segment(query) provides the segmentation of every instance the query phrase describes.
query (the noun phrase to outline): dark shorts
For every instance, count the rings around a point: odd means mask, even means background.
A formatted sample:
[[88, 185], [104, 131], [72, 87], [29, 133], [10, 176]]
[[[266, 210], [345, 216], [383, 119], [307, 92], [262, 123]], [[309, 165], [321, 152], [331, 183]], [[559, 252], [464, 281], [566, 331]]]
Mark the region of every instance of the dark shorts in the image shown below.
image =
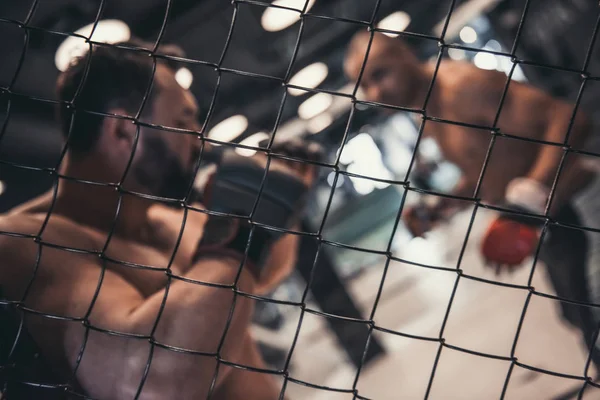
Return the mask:
[[[586, 231], [569, 228], [552, 226], [549, 231], [549, 235], [542, 245], [539, 258], [546, 266], [552, 284], [558, 297], [578, 302], [589, 303], [590, 299], [587, 283], [587, 259], [589, 246]], [[596, 328], [591, 307], [583, 306], [565, 302], [560, 302], [562, 316], [573, 325], [581, 330], [588, 349], [592, 348]], [[578, 226], [583, 225], [572, 205], [566, 205], [556, 216], [556, 220], [562, 223]]]

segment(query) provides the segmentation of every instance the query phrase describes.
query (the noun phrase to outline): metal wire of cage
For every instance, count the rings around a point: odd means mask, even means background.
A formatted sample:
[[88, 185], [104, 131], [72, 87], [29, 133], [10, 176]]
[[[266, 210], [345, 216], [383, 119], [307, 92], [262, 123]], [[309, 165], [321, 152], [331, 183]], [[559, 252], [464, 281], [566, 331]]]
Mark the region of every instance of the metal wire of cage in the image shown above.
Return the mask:
[[[481, 183], [496, 139], [500, 137], [558, 147], [563, 150], [563, 156], [551, 190], [550, 198], [544, 216], [533, 216], [543, 219], [542, 240], [551, 226], [566, 226], [548, 217], [548, 211], [566, 156], [570, 153], [592, 156], [597, 154], [572, 148], [569, 144], [569, 131], [563, 143], [553, 143], [509, 135], [500, 131], [497, 123], [516, 65], [530, 65], [577, 73], [582, 81], [570, 124], [569, 130], [573, 123], [586, 83], [600, 79], [586, 72], [597, 34], [600, 20], [597, 21], [589, 44], [585, 62], [579, 70], [535, 63], [517, 58], [516, 51], [523, 26], [526, 20], [530, 1], [526, 2], [512, 49], [506, 53], [446, 43], [445, 36], [456, 1], [451, 1], [440, 37], [408, 32], [399, 32], [376, 28], [375, 20], [381, 0], [377, 0], [370, 20], [364, 21], [318, 15], [307, 11], [308, 0], [302, 10], [255, 0], [235, 0], [231, 1], [232, 15], [229, 33], [220, 57], [216, 63], [159, 54], [158, 49], [167, 25], [172, 0], [168, 0], [167, 8], [159, 34], [152, 50], [118, 45], [123, 50], [145, 54], [153, 59], [153, 76], [156, 69], [157, 60], [170, 60], [182, 63], [199, 64], [214, 68], [218, 76], [207, 117], [200, 131], [191, 131], [150, 124], [139, 119], [150, 93], [152, 81], [147, 89], [138, 112], [132, 117], [79, 109], [75, 105], [83, 80], [74, 98], [62, 104], [70, 109], [72, 113], [89, 113], [105, 117], [129, 120], [137, 126], [136, 143], [138, 139], [140, 127], [146, 126], [185, 135], [197, 135], [203, 144], [212, 143], [265, 152], [268, 157], [266, 172], [272, 159], [283, 159], [299, 162], [309, 162], [275, 153], [271, 150], [287, 97], [287, 90], [283, 95], [273, 134], [266, 149], [219, 141], [205, 136], [207, 126], [213, 113], [222, 72], [276, 81], [288, 88], [301, 89], [308, 92], [323, 92], [348, 98], [352, 103], [342, 145], [346, 142], [356, 105], [364, 105], [409, 112], [421, 117], [417, 147], [427, 121], [433, 121], [490, 131], [490, 143], [474, 197], [456, 197], [424, 190], [412, 186], [408, 177], [415, 161], [415, 154], [411, 160], [404, 180], [387, 180], [358, 175], [339, 169], [339, 155], [333, 163], [312, 162], [317, 166], [329, 168], [336, 172], [326, 211], [316, 233], [288, 231], [254, 222], [252, 212], [247, 218], [254, 228], [283, 231], [295, 235], [311, 236], [318, 241], [317, 258], [322, 245], [328, 245], [375, 253], [387, 258], [373, 307], [366, 319], [352, 319], [329, 314], [309, 308], [306, 301], [311, 282], [309, 280], [299, 303], [271, 299], [240, 291], [237, 286], [243, 262], [240, 267], [236, 281], [231, 285], [219, 285], [207, 282], [197, 282], [197, 284], [228, 289], [234, 292], [234, 299], [241, 297], [298, 307], [301, 312], [294, 339], [283, 368], [278, 370], [264, 370], [230, 362], [222, 357], [221, 353], [236, 303], [230, 309], [225, 332], [215, 353], [192, 353], [214, 358], [217, 362], [208, 398], [214, 391], [220, 365], [224, 365], [283, 377], [284, 381], [279, 398], [283, 400], [288, 381], [318, 389], [352, 394], [354, 399], [367, 399], [356, 389], [363, 365], [359, 365], [352, 387], [343, 389], [321, 386], [294, 378], [288, 371], [305, 313], [366, 324], [368, 328], [365, 355], [374, 331], [401, 336], [411, 339], [438, 343], [437, 353], [432, 367], [425, 398], [429, 396], [443, 349], [451, 349], [482, 357], [510, 362], [500, 398], [504, 398], [515, 366], [546, 374], [581, 382], [580, 400], [588, 386], [600, 387], [589, 374], [591, 353], [581, 375], [569, 375], [532, 366], [520, 361], [515, 354], [520, 332], [532, 296], [538, 296], [599, 309], [600, 304], [581, 303], [537, 291], [531, 284], [540, 248], [539, 243], [527, 285], [517, 285], [498, 282], [466, 274], [461, 267], [462, 256], [478, 209], [482, 208], [513, 213], [517, 212], [482, 203], [478, 196]], [[135, 397], [141, 396], [152, 363], [155, 348], [184, 352], [188, 350], [174, 348], [157, 340], [154, 335], [167, 299], [168, 289], [150, 335], [131, 335], [121, 332], [105, 330], [91, 323], [89, 318], [102, 285], [107, 262], [120, 263], [106, 254], [120, 210], [121, 201], [124, 195], [140, 196], [155, 201], [176, 205], [184, 210], [183, 223], [177, 243], [181, 240], [187, 215], [191, 212], [214, 213], [188, 205], [188, 196], [182, 199], [164, 199], [125, 190], [122, 186], [136, 150], [132, 153], [122, 179], [114, 185], [80, 180], [60, 174], [59, 169], [69, 145], [68, 139], [54, 168], [37, 168], [1, 160], [0, 164], [16, 168], [36, 170], [47, 174], [54, 179], [52, 207], [37, 235], [25, 235], [13, 232], [0, 232], [0, 234], [32, 240], [37, 244], [37, 259], [33, 274], [23, 297], [17, 301], [0, 300], [0, 305], [10, 306], [19, 311], [84, 324], [86, 335], [69, 382], [53, 385], [36, 382], [20, 382], [25, 385], [46, 387], [61, 390], [79, 398], [91, 398], [76, 391], [76, 374], [86, 348], [86, 341], [90, 331], [147, 341], [150, 345], [146, 367]], [[375, 31], [436, 41], [439, 48], [434, 77], [422, 108], [412, 109], [358, 100], [357, 95], [358, 83], [350, 94], [320, 89], [307, 88], [288, 84], [299, 49], [305, 22], [307, 18], [314, 18], [353, 23], [369, 29], [371, 36], [360, 74], [362, 77]], [[395, 257], [391, 252], [392, 237], [383, 251], [360, 248], [326, 240], [321, 234], [327, 218], [337, 180], [340, 175], [374, 180], [400, 186], [406, 189], [394, 222], [394, 232], [398, 226], [406, 194], [412, 191], [471, 202], [474, 206], [469, 225], [456, 268], [446, 268], [420, 264]], [[443, 53], [447, 48], [482, 52], [510, 58], [513, 64], [493, 124], [488, 127], [437, 118], [428, 115], [426, 110]], [[482, 353], [448, 343], [444, 336], [445, 328], [460, 281], [465, 279], [527, 291], [527, 295], [510, 354], [505, 356]], [[395, 331], [378, 326], [374, 318], [390, 261], [395, 261], [457, 273], [439, 334], [435, 337], [422, 337]], [[250, 4], [260, 7], [273, 7], [299, 13], [300, 19], [298, 36], [286, 74], [281, 78], [223, 67], [223, 62], [228, 51], [240, 4]], [[103, 249], [95, 252], [45, 242], [41, 237], [52, 213], [60, 179], [76, 181], [90, 185], [106, 185], [119, 193], [119, 205], [116, 210], [113, 225]], [[59, 248], [67, 252], [86, 253], [96, 256], [104, 266], [93, 298], [86, 314], [81, 318], [45, 314], [25, 306], [25, 301], [29, 294], [45, 247]], [[27, 53], [31, 32], [39, 30], [56, 35], [77, 37], [86, 41], [91, 52], [93, 46], [116, 46], [93, 41], [88, 37], [75, 34], [45, 30], [30, 24], [40, 0], [35, 0], [23, 21], [0, 18], [0, 22], [13, 24], [23, 30], [25, 38], [16, 71], [10, 83], [5, 87], [0, 87], [0, 96], [7, 99], [6, 117], [0, 130], [0, 141], [6, 132], [13, 99], [23, 97], [38, 101], [58, 104], [58, 101], [27, 96], [13, 90]], [[174, 253], [165, 269], [144, 265], [126, 265], [130, 267], [162, 271], [167, 277], [167, 288], [173, 281], [183, 279], [171, 271]], [[8, 364], [0, 366], [0, 371], [7, 376], [17, 361], [10, 352]], [[100, 2], [92, 33], [102, 16], [106, 0]], [[25, 331], [22, 318], [12, 351]], [[574, 226], [568, 228], [598, 232], [600, 229]], [[89, 71], [90, 61], [89, 56], [85, 75]], [[202, 157], [196, 163], [197, 172]], [[252, 239], [251, 233], [247, 247]]]

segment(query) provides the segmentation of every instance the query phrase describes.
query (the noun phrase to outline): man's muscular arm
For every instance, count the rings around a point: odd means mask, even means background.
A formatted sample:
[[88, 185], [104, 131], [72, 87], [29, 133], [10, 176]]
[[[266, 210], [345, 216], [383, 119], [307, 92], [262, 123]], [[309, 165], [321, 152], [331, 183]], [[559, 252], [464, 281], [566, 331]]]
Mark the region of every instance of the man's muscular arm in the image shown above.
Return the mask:
[[[253, 300], [237, 295], [234, 301], [234, 291], [225, 288], [219, 289], [183, 281], [173, 280], [168, 290], [168, 298], [155, 335], [157, 341], [174, 347], [215, 354], [224, 335], [231, 308], [235, 307], [220, 356], [225, 360], [238, 362], [243, 354], [243, 349], [253, 310]], [[164, 352], [162, 360], [157, 360], [154, 367], [158, 373], [147, 384], [147, 390], [155, 395], [150, 398], [192, 398], [199, 395], [197, 386], [194, 393], [177, 393], [165, 390], [165, 381], [177, 378], [183, 382], [202, 382], [200, 391], [206, 394], [216, 368], [214, 357], [191, 357], [183, 358]], [[217, 259], [205, 258], [198, 262], [185, 274], [184, 278], [195, 281], [232, 285], [239, 270], [240, 260], [223, 258]], [[127, 328], [140, 333], [145, 332], [155, 323], [157, 313], [165, 293], [165, 288], [136, 306], [130, 313], [130, 321], [121, 321]], [[242, 269], [236, 289], [245, 293], [255, 293], [255, 280], [246, 269]], [[227, 377], [232, 368], [221, 365], [216, 385], [217, 389]], [[148, 351], [144, 350], [134, 355], [139, 361], [145, 363]], [[129, 383], [136, 387], [140, 383], [135, 380]], [[183, 390], [184, 386], [179, 386], [179, 390]]]
[[[529, 132], [528, 137], [552, 143], [563, 144], [573, 115], [573, 105], [557, 99], [528, 84], [512, 81], [510, 84], [508, 94], [502, 106], [500, 117], [507, 123], [513, 123], [515, 127], [527, 121], [537, 129], [542, 129], [542, 132]], [[506, 77], [501, 73], [477, 70], [470, 78], [470, 84], [460, 85], [457, 93], [460, 97], [455, 110], [460, 117], [470, 117], [475, 123], [490, 126], [498, 110], [498, 103], [506, 84]], [[576, 157], [568, 157], [563, 168], [559, 184], [556, 189], [552, 210], [556, 210], [590, 182], [593, 174], [584, 168]], [[564, 151], [561, 145], [540, 145], [538, 156], [530, 169], [523, 177], [539, 183], [549, 190], [552, 186]], [[568, 144], [575, 148], [581, 148], [590, 133], [590, 122], [582, 111], [577, 111], [570, 132]], [[516, 132], [503, 132], [511, 134]]]
[[[300, 239], [300, 235], [286, 234], [279, 239], [274, 244], [267, 259], [266, 264], [261, 274], [261, 280], [256, 284], [255, 294], [266, 294], [272, 291], [284, 280], [291, 274], [296, 265]], [[300, 230], [298, 225], [291, 230]]]
[[[566, 158], [560, 178], [555, 190], [552, 202], [551, 213], [569, 201], [571, 197], [589, 184], [594, 176], [593, 172], [584, 168], [579, 157], [570, 155]], [[555, 180], [559, 165], [564, 153], [562, 146], [556, 146], [544, 145], [540, 151], [536, 160], [526, 177], [541, 183], [550, 189]], [[573, 106], [558, 100], [550, 99], [551, 105], [547, 110], [547, 117], [548, 123], [543, 138], [546, 142], [564, 143], [573, 114]], [[567, 144], [575, 148], [582, 148], [591, 131], [591, 125], [589, 119], [579, 110], [575, 116], [570, 131], [570, 136]]]
[[[235, 305], [226, 339], [220, 355], [225, 360], [239, 359], [253, 310], [252, 301], [239, 295], [235, 300], [232, 289], [211, 287], [173, 278], [168, 287], [145, 298], [133, 285], [118, 274], [108, 269], [102, 275], [101, 287], [89, 318], [92, 327], [126, 334], [150, 335], [166, 294], [165, 306], [153, 336], [159, 344], [205, 353], [215, 353], [223, 335], [232, 305]], [[94, 398], [117, 400], [134, 398], [150, 354], [150, 346], [146, 339], [126, 338], [90, 330], [76, 378], [87, 393]], [[99, 283], [101, 266], [88, 257], [50, 248], [44, 248], [32, 296], [39, 301], [27, 305], [46, 313], [82, 318], [88, 308]], [[149, 374], [145, 384], [141, 399], [189, 398], [206, 396], [216, 367], [215, 357], [185, 355], [155, 347]], [[34, 258], [38, 247], [32, 240], [0, 236], [0, 285], [10, 288], [23, 287], [31, 272], [31, 254]], [[223, 258], [218, 259], [204, 258], [186, 272], [184, 278], [188, 280], [232, 285], [238, 273], [239, 260]], [[83, 344], [83, 326], [73, 323], [65, 327], [64, 337], [60, 330], [49, 330], [44, 335], [53, 335], [62, 341], [64, 356], [72, 368]], [[242, 292], [250, 293], [254, 292], [255, 280], [248, 271], [242, 269], [237, 287]], [[230, 368], [220, 365], [217, 387], [227, 378]], [[57, 233], [49, 225], [43, 239], [52, 242]], [[0, 229], [8, 231], [24, 231], [25, 229], [1, 223]], [[20, 298], [20, 293], [9, 292], [13, 300]]]

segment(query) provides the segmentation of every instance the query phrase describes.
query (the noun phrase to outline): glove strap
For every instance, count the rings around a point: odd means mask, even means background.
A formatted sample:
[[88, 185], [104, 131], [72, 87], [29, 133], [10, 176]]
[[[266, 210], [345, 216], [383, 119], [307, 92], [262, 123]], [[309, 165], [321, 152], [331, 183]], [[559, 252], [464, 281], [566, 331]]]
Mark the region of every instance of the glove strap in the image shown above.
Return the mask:
[[546, 186], [539, 182], [529, 178], [522, 177], [514, 179], [508, 184], [505, 197], [507, 202], [529, 211], [532, 213], [543, 215], [544, 213], [550, 191]]

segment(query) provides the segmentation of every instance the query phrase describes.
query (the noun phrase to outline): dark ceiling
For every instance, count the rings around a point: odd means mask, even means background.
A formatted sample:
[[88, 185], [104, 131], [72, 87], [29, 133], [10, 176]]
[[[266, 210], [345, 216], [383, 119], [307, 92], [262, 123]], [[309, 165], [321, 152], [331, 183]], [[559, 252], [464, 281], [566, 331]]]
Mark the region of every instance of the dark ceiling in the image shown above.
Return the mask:
[[[39, 0], [29, 23], [29, 39], [20, 72], [11, 92], [36, 97], [10, 96], [10, 113], [6, 133], [0, 140], [0, 158], [34, 166], [54, 167], [62, 141], [54, 121], [54, 105], [43, 100], [55, 100], [54, 87], [58, 72], [54, 64], [54, 55], [65, 35], [93, 22], [102, 6], [101, 19], [119, 18], [129, 25], [134, 36], [149, 42], [156, 41], [166, 16], [166, 25], [161, 43], [178, 44], [190, 59], [214, 63], [219, 61], [233, 19], [235, 4], [238, 8], [230, 44], [222, 63], [222, 68], [276, 77], [280, 79], [262, 78], [223, 71], [213, 115], [207, 128], [232, 115], [241, 113], [249, 119], [249, 127], [239, 139], [258, 131], [273, 131], [284, 91], [280, 80], [288, 70], [299, 33], [299, 22], [279, 32], [267, 32], [261, 27], [260, 17], [271, 1], [230, 0]], [[517, 54], [527, 60], [555, 63], [556, 59], [569, 60], [581, 66], [600, 7], [595, 0], [455, 0], [453, 19], [467, 23], [460, 11], [461, 6], [493, 4], [486, 9], [494, 30], [506, 48], [511, 48], [525, 4], [529, 3], [529, 15]], [[297, 55], [291, 67], [291, 74], [318, 60], [329, 65], [329, 75], [319, 89], [338, 90], [348, 83], [343, 75], [342, 62], [348, 40], [359, 29], [367, 29], [359, 21], [370, 21], [378, 4], [375, 23], [398, 9], [412, 16], [408, 32], [431, 35], [446, 15], [452, 0], [318, 0], [305, 18]], [[13, 79], [25, 41], [25, 31], [17, 22], [25, 19], [35, 0], [2, 0], [0, 6], [0, 87], [6, 88]], [[525, 67], [525, 72], [529, 80], [557, 95], [572, 96], [577, 93], [579, 76], [572, 73], [564, 79], [553, 70]], [[195, 77], [191, 89], [206, 113], [215, 89], [217, 74], [213, 67], [187, 63]], [[330, 127], [315, 137], [319, 140], [337, 142], [347, 122], [347, 112], [341, 114]], [[298, 105], [311, 94], [295, 97], [288, 95], [278, 127], [297, 118]], [[429, 54], [436, 51], [437, 41], [420, 39], [415, 48]], [[5, 112], [9, 96], [0, 93], [0, 123], [6, 120]], [[357, 113], [357, 124], [373, 116], [367, 112]], [[0, 179], [6, 179], [7, 165], [0, 167]], [[590, 104], [597, 104], [600, 95], [598, 91]], [[305, 0], [296, 0], [301, 6]]]
[[[346, 83], [341, 67], [346, 44], [352, 34], [363, 26], [350, 20], [369, 21], [374, 12], [377, 0], [318, 0], [310, 12], [316, 16], [306, 16], [297, 56], [291, 68], [292, 73], [315, 61], [325, 62], [330, 68], [328, 78], [319, 88], [337, 90]], [[222, 65], [227, 68], [281, 78], [287, 73], [299, 32], [299, 23], [278, 32], [267, 32], [261, 27], [260, 18], [269, 2], [254, 1], [252, 5], [239, 1], [231, 42]], [[188, 58], [215, 63], [219, 60], [231, 25], [234, 7], [232, 2], [224, 0], [171, 0], [166, 27], [161, 43], [175, 43], [183, 48]], [[213, 116], [208, 127], [233, 114], [242, 114], [248, 117], [250, 123], [245, 136], [260, 130], [272, 131], [283, 93], [281, 82], [274, 79], [265, 79], [224, 72], [222, 76]], [[14, 97], [8, 132], [0, 146], [2, 153], [21, 153], [34, 154], [39, 160], [40, 152], [55, 154], [60, 145], [60, 137], [53, 122], [53, 104]], [[54, 63], [54, 53], [65, 36], [32, 29], [24, 62], [12, 91], [41, 99], [55, 99], [54, 86], [58, 73]], [[101, 0], [55, 0], [40, 1], [28, 25], [56, 32], [71, 32], [94, 21], [99, 10]], [[117, 18], [126, 22], [135, 36], [151, 42], [156, 41], [169, 5], [168, 0], [125, 1], [105, 0], [101, 19]], [[24, 21], [34, 0], [11, 0], [0, 2], [0, 54], [4, 55], [0, 68], [0, 85], [6, 87], [14, 75], [24, 41], [24, 29], [7, 20]], [[417, 1], [381, 0], [375, 20], [379, 20], [394, 11], [402, 9], [412, 16], [413, 31], [427, 33], [442, 19], [448, 8], [449, 0], [423, 0]], [[209, 108], [217, 77], [214, 68], [196, 64], [188, 64], [194, 75], [192, 90], [205, 112]], [[282, 114], [282, 123], [296, 116], [297, 107], [310, 93], [303, 96], [293, 97], [289, 96]], [[349, 21], [342, 22], [320, 17], [343, 18]]]

